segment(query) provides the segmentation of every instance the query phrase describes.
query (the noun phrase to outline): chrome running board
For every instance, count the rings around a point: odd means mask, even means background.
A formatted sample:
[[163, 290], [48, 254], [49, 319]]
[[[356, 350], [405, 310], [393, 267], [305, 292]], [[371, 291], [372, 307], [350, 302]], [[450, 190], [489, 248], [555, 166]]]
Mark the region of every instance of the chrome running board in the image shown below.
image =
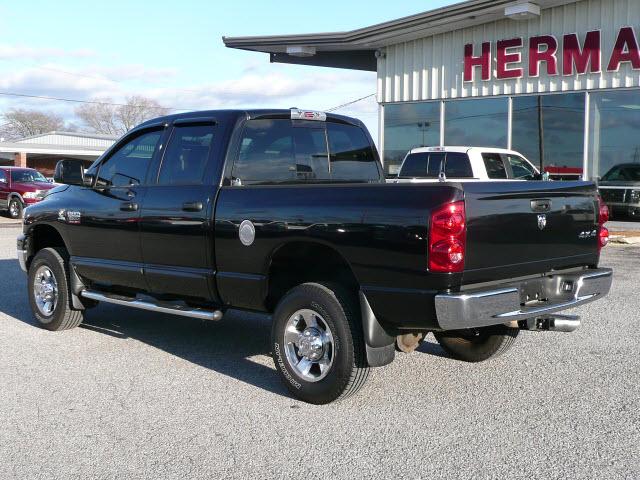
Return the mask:
[[138, 309], [187, 317], [211, 321], [218, 321], [222, 319], [223, 313], [219, 310], [212, 311], [197, 308], [195, 309], [178, 305], [154, 303], [118, 295], [88, 290], [83, 290], [80, 294], [82, 297], [96, 301], [129, 307]]

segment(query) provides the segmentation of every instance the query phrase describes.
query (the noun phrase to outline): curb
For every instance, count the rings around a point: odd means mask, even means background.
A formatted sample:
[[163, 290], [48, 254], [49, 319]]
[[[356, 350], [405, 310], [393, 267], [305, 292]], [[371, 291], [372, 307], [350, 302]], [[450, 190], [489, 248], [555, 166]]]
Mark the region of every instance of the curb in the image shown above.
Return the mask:
[[611, 243], [625, 245], [640, 245], [640, 236], [631, 236], [615, 235], [615, 234], [611, 236], [610, 241]]

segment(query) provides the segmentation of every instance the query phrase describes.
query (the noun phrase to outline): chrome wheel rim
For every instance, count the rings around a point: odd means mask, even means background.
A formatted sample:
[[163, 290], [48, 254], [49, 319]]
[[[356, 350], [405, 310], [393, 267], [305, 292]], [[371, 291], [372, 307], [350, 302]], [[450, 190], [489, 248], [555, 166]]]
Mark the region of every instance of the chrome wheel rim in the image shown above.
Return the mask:
[[19, 212], [19, 208], [17, 203], [14, 200], [12, 203], [11, 201], [9, 208], [10, 214], [13, 218], [14, 217], [18, 216]]
[[284, 335], [285, 352], [288, 363], [297, 376], [308, 382], [317, 382], [326, 377], [330, 370], [334, 359], [334, 340], [330, 327], [321, 315], [311, 309], [303, 309], [295, 312], [287, 322]]
[[38, 268], [34, 276], [33, 291], [36, 306], [41, 315], [49, 318], [53, 313], [57, 305], [58, 297], [58, 290], [57, 281], [51, 269], [47, 266], [42, 265]]

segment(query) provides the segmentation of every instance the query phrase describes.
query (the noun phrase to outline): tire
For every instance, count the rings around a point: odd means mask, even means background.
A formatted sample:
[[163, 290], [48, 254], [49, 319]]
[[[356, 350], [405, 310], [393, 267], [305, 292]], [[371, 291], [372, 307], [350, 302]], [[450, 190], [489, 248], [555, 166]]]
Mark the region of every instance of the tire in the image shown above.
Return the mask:
[[[355, 297], [334, 284], [306, 283], [291, 289], [279, 303], [273, 317], [272, 336], [273, 360], [282, 381], [294, 397], [311, 404], [325, 404], [351, 396], [363, 386], [369, 374], [358, 304]], [[308, 341], [305, 345], [305, 335], [309, 332]], [[322, 355], [319, 360], [313, 356]]]
[[28, 275], [28, 291], [30, 306], [35, 317], [43, 328], [53, 331], [61, 331], [77, 327], [83, 321], [83, 312], [72, 308], [69, 285], [68, 256], [66, 250], [59, 248], [45, 248], [38, 252], [30, 265]]
[[17, 198], [13, 197], [9, 202], [8, 207], [8, 216], [13, 219], [19, 219], [23, 217], [24, 206], [21, 201]]
[[469, 362], [480, 362], [495, 358], [501, 355], [510, 349], [514, 344], [519, 333], [519, 329], [508, 327], [504, 325], [498, 325], [496, 326], [486, 327], [474, 329], [443, 332], [434, 332], [434, 336], [444, 350], [452, 357], [458, 360]]

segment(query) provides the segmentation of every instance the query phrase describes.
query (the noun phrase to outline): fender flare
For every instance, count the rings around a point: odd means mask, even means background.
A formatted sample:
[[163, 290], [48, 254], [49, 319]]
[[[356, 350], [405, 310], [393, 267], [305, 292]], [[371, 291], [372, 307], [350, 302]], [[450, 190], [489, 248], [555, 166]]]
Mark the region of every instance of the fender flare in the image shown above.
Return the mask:
[[10, 192], [7, 198], [7, 202], [9, 203], [13, 197], [17, 197], [21, 202], [24, 205], [26, 205], [24, 199], [21, 194], [20, 194], [17, 192]]

